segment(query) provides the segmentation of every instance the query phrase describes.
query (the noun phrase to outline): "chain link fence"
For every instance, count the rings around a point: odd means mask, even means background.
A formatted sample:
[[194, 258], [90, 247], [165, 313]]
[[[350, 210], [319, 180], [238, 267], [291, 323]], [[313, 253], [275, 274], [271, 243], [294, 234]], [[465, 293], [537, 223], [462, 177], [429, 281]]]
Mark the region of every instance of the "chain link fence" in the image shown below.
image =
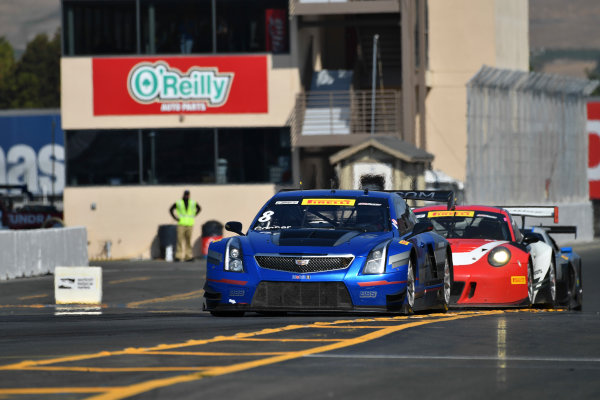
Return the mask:
[[465, 193], [466, 201], [471, 204], [504, 205], [559, 205], [563, 216], [559, 222], [580, 225], [580, 238], [592, 238], [592, 210], [588, 192], [587, 171], [586, 97], [595, 89], [599, 82], [563, 76], [498, 69], [485, 66], [467, 83], [467, 175]]

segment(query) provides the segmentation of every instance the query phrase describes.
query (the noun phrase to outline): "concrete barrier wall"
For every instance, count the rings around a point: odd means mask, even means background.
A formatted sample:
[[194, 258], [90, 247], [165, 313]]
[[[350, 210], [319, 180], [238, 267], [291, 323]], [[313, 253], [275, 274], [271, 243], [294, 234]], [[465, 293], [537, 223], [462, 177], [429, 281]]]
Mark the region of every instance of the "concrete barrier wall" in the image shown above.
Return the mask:
[[84, 227], [60, 228], [28, 230], [8, 230], [0, 231], [0, 280], [5, 280], [23, 277], [42, 275], [49, 273], [53, 273], [56, 266], [88, 266], [87, 241], [87, 233]]

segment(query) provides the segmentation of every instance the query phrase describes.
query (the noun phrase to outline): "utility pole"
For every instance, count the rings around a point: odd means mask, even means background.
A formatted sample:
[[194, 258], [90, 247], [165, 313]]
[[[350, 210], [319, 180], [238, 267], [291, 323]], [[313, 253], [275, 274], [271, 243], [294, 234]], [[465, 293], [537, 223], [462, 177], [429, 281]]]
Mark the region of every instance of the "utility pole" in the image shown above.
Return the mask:
[[372, 85], [371, 108], [371, 136], [373, 136], [375, 132], [375, 120], [376, 98], [376, 86], [377, 68], [376, 70], [377, 64], [377, 52], [379, 35], [375, 34], [373, 37], [373, 46], [372, 69]]

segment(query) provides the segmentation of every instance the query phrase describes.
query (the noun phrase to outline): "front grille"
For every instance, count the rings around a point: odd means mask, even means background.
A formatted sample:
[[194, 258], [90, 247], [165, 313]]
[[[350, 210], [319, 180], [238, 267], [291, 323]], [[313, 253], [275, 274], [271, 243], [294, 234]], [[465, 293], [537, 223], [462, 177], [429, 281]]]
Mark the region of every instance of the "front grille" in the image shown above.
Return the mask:
[[271, 309], [278, 308], [286, 309], [321, 310], [333, 309], [338, 310], [347, 310], [352, 309], [352, 302], [348, 291], [345, 285], [341, 282], [274, 282], [264, 281], [259, 283], [253, 298], [252, 303], [252, 308], [267, 308]]
[[347, 256], [287, 256], [257, 255], [255, 258], [257, 263], [261, 268], [296, 273], [312, 273], [338, 270], [347, 268], [353, 261], [354, 257], [349, 255]]

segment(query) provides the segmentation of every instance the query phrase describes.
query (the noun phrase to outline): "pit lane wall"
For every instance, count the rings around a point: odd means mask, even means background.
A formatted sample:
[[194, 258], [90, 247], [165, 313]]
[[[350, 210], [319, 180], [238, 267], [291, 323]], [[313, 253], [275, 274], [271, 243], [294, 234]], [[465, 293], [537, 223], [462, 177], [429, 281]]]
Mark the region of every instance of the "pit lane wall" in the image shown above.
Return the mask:
[[82, 227], [68, 227], [64, 228], [25, 230], [0, 230], [0, 280], [4, 280], [42, 275], [53, 273], [56, 266], [88, 266], [87, 239], [86, 229]]
[[[210, 220], [216, 220], [224, 224], [228, 221], [241, 221], [245, 231], [263, 204], [277, 191], [276, 184], [268, 184], [210, 185], [179, 185], [66, 187], [64, 194], [64, 217], [66, 226], [77, 225], [86, 226], [88, 235], [88, 251], [90, 259], [141, 259], [158, 258], [158, 228], [162, 225], [176, 224], [169, 213], [169, 209], [174, 202], [182, 196], [184, 190], [190, 190], [190, 198], [198, 202], [202, 209], [200, 214], [196, 217], [192, 235], [193, 251], [195, 257], [201, 257], [201, 225]], [[225, 236], [234, 235], [225, 231]]]
[[[599, 82], [556, 75], [498, 69], [484, 66], [467, 84], [468, 119], [467, 130], [467, 177], [465, 191], [466, 203], [488, 205], [548, 205], [559, 206], [559, 225], [576, 225], [578, 229], [577, 241], [588, 241], [593, 239], [593, 212], [590, 200], [587, 176], [588, 152], [586, 98], [597, 86]], [[529, 224], [538, 224], [543, 221], [528, 219]]]

